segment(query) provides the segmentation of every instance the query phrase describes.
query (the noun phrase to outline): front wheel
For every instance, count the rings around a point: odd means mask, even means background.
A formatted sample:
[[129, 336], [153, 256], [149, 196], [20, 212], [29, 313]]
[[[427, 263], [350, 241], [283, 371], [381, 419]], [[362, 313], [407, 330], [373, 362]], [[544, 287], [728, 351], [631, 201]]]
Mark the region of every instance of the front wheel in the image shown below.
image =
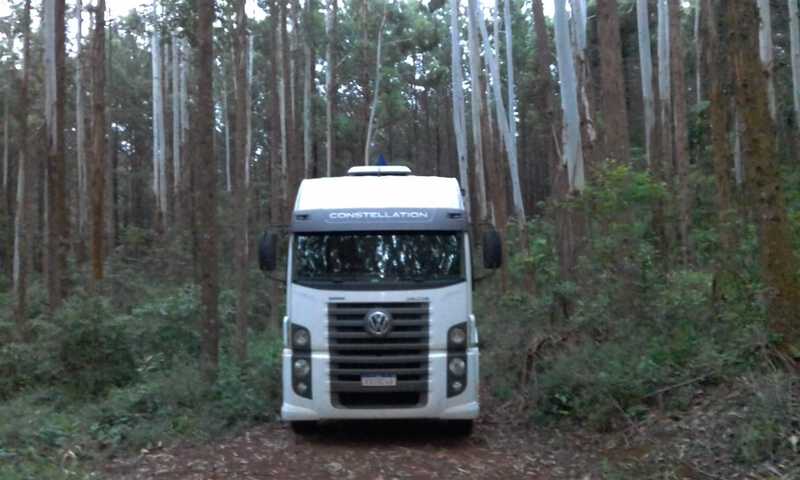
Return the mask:
[[467, 438], [472, 434], [474, 426], [474, 420], [452, 420], [447, 422], [447, 428], [450, 433], [454, 436], [460, 438]]
[[316, 432], [318, 428], [318, 422], [314, 421], [290, 421], [290, 426], [291, 430], [297, 435], [304, 436], [310, 435]]

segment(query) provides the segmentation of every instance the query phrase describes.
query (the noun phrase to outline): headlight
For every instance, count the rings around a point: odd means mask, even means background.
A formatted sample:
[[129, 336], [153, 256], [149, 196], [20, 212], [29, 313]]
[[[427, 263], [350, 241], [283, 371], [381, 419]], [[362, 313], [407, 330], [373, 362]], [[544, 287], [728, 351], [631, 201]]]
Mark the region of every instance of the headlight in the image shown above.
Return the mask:
[[296, 359], [293, 363], [293, 372], [296, 377], [305, 377], [309, 374], [310, 370], [310, 364], [308, 360], [300, 358], [302, 359]]
[[462, 382], [458, 381], [455, 381], [451, 383], [451, 388], [453, 392], [460, 392], [463, 388], [464, 386]]
[[463, 376], [466, 370], [466, 362], [461, 358], [457, 357], [451, 359], [448, 367], [451, 373], [456, 376]]
[[308, 386], [306, 383], [302, 382], [298, 382], [295, 387], [297, 392], [301, 395], [305, 396], [305, 395], [308, 391]]
[[460, 346], [464, 344], [466, 340], [466, 333], [463, 327], [455, 327], [450, 330], [449, 335], [449, 340], [452, 345]]
[[308, 348], [310, 341], [310, 335], [307, 329], [301, 328], [296, 328], [292, 335], [292, 343], [293, 347], [297, 348], [304, 349]]

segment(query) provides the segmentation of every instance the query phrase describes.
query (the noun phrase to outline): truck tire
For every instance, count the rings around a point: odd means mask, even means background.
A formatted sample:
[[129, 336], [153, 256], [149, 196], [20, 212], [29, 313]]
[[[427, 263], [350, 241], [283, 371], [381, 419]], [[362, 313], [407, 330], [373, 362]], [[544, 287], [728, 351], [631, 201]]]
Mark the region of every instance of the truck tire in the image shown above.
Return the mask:
[[294, 434], [302, 436], [306, 436], [315, 433], [318, 429], [318, 422], [314, 421], [290, 421], [290, 427]]

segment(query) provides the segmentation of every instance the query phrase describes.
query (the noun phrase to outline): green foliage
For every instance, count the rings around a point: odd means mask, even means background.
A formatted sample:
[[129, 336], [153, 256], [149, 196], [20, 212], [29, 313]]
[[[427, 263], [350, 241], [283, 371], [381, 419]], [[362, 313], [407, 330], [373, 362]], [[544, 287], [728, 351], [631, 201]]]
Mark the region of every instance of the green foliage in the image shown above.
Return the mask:
[[[535, 271], [536, 295], [512, 289], [498, 301], [496, 288], [481, 292], [477, 302], [483, 342], [488, 346], [482, 352], [487, 383], [496, 397], [507, 400], [517, 395], [526, 400], [531, 418], [540, 421], [570, 419], [604, 431], [639, 418], [655, 405], [684, 409], [691, 403], [693, 387], [717, 382], [751, 369], [763, 361], [762, 353], [770, 347], [766, 315], [755, 259], [755, 232], [748, 228], [740, 240], [736, 263], [740, 267], [735, 276], [717, 279], [709, 267], [715, 259], [716, 232], [700, 223], [695, 231], [696, 238], [709, 238], [697, 264], [689, 268], [674, 268], [661, 257], [672, 252], [658, 253], [651, 226], [655, 206], [669, 195], [665, 187], [646, 174], [612, 162], [597, 171], [594, 183], [584, 194], [528, 223], [528, 252], [510, 248], [510, 284], [519, 284], [526, 271]], [[573, 279], [565, 280], [559, 271], [555, 211], [565, 208], [585, 219], [587, 234]], [[714, 290], [724, 289], [725, 296], [715, 303]], [[514, 231], [508, 239], [513, 246], [520, 240]]]
[[101, 297], [73, 298], [62, 310], [58, 320], [63, 327], [58, 344], [58, 356], [63, 380], [72, 392], [81, 395], [99, 395], [111, 388], [124, 386], [136, 380], [137, 374], [134, 357], [123, 324], [114, 320], [108, 301]]

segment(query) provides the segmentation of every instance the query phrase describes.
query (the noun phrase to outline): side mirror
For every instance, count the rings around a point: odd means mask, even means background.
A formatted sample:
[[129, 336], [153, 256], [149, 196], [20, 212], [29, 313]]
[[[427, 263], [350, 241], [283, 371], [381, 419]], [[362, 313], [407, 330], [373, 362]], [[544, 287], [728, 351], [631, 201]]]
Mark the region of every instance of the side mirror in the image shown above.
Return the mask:
[[482, 242], [483, 264], [486, 269], [498, 269], [502, 264], [503, 259], [502, 246], [502, 240], [498, 232], [493, 228], [483, 233]]
[[271, 232], [267, 231], [262, 236], [260, 241], [258, 250], [259, 260], [259, 266], [262, 271], [275, 271], [277, 264], [277, 235]]

